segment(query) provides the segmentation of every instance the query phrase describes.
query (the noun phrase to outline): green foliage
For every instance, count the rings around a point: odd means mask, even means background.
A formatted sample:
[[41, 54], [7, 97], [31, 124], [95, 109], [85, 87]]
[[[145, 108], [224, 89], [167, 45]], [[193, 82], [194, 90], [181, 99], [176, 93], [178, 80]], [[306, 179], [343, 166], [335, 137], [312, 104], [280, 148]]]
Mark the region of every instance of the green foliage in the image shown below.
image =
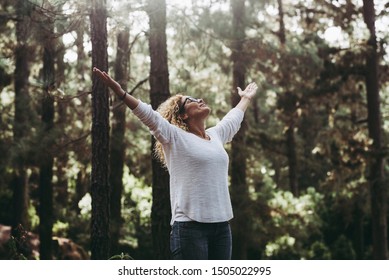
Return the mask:
[[332, 259], [331, 252], [327, 246], [322, 242], [318, 241], [314, 241], [316, 242], [313, 242], [308, 252], [307, 253], [307, 259], [314, 260], [328, 260]]
[[32, 251], [30, 241], [29, 243], [31, 237], [28, 232], [25, 231], [23, 227], [20, 224], [14, 228], [11, 235], [9, 239], [5, 244], [1, 244], [0, 248], [2, 252], [0, 253], [4, 259], [17, 260], [27, 260], [27, 258], [32, 258]]
[[136, 259], [152, 259], [151, 228], [151, 206], [152, 200], [151, 187], [145, 184], [143, 180], [135, 177], [131, 174], [126, 172], [124, 178], [124, 193], [122, 201], [122, 214], [125, 226], [122, 229], [122, 234], [123, 238], [120, 242], [122, 248], [126, 250], [125, 253]]
[[4, 251], [8, 252], [8, 256], [6, 256], [6, 259], [11, 260], [27, 260], [27, 258], [22, 254], [24, 253], [19, 252], [16, 239], [12, 236], [11, 237], [4, 245]]
[[[321, 229], [322, 227], [322, 220], [319, 214], [323, 206], [323, 195], [319, 193], [313, 188], [308, 188], [306, 192], [299, 197], [294, 197], [289, 191], [275, 190], [272, 198], [268, 200], [268, 205], [270, 213], [270, 220], [268, 226], [272, 228], [272, 234], [271, 238], [267, 240], [263, 258], [270, 259], [302, 259], [319, 257], [314, 249], [321, 245], [323, 252], [326, 248], [322, 241]], [[322, 253], [323, 257], [327, 254]], [[316, 244], [314, 248], [312, 244]]]
[[39, 217], [37, 213], [37, 211], [34, 205], [32, 204], [30, 204], [28, 210], [28, 220], [30, 221], [31, 229], [36, 230], [38, 228], [39, 224]]
[[67, 222], [63, 222], [59, 220], [57, 220], [53, 225], [53, 235], [56, 236], [66, 236], [68, 235], [69, 223]]
[[333, 245], [332, 254], [332, 258], [335, 260], [351, 260], [356, 258], [356, 254], [352, 244], [349, 239], [347, 239], [344, 235], [340, 235], [336, 240]]

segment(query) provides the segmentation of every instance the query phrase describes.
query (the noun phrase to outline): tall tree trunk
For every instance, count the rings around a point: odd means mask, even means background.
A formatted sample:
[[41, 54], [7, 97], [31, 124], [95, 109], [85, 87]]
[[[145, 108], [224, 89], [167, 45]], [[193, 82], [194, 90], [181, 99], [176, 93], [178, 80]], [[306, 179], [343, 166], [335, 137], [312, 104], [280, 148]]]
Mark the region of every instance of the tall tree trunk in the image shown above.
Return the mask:
[[[92, 98], [92, 164], [91, 185], [92, 207], [91, 236], [91, 259], [109, 259], [109, 249], [110, 242], [109, 227], [109, 222], [110, 218], [109, 209], [110, 192], [108, 179], [109, 175], [109, 116], [108, 87], [94, 75], [93, 79]], [[91, 23], [92, 59], [92, 65], [104, 71], [108, 71], [107, 36], [107, 21], [106, 0], [92, 0]]]
[[[81, 16], [79, 29], [78, 27], [76, 31], [76, 36], [75, 45], [77, 49], [77, 63], [76, 67], [78, 75], [76, 80], [81, 84], [83, 84], [85, 80], [84, 72], [86, 71], [85, 66], [86, 54], [85, 56], [84, 40], [85, 26], [82, 19], [83, 17], [83, 12], [81, 12], [82, 8], [78, 8], [80, 9], [80, 16]], [[85, 171], [86, 168], [81, 168], [77, 175], [76, 185], [75, 200], [72, 206], [79, 214], [80, 209], [78, 203], [84, 196], [88, 192], [89, 188], [89, 184], [87, 181], [87, 175]]]
[[[56, 165], [57, 169], [56, 175], [58, 179], [54, 193], [55, 193], [55, 202], [61, 207], [68, 207], [68, 201], [69, 195], [68, 188], [67, 165], [69, 158], [67, 149], [61, 147], [56, 151], [57, 163]], [[67, 66], [64, 60], [66, 50], [61, 36], [56, 41], [57, 50], [56, 51], [56, 63], [57, 67], [56, 74], [56, 87], [61, 88], [66, 82], [65, 72]], [[65, 137], [65, 129], [68, 124], [67, 109], [69, 105], [65, 102], [61, 102], [61, 98], [58, 98], [56, 104], [56, 110], [58, 114], [58, 118], [55, 125], [58, 129], [64, 133], [59, 137]], [[64, 26], [60, 23], [56, 25], [56, 29], [59, 34], [63, 34], [66, 32]], [[56, 94], [58, 97], [58, 90]], [[57, 9], [61, 9], [62, 7]]]
[[388, 259], [387, 221], [387, 193], [384, 175], [384, 157], [382, 153], [382, 134], [379, 91], [378, 72], [378, 64], [377, 43], [375, 27], [375, 9], [373, 0], [363, 0], [363, 8], [364, 20], [370, 32], [370, 37], [368, 41], [369, 50], [366, 59], [366, 83], [367, 95], [368, 117], [368, 127], [370, 139], [373, 139], [370, 169], [370, 181], [371, 203], [373, 234], [373, 259]]
[[284, 13], [283, 4], [282, 0], [277, 0], [278, 4], [279, 20], [279, 28], [278, 35], [281, 43], [283, 46], [286, 42], [286, 37], [284, 19]]
[[29, 199], [27, 182], [26, 163], [27, 158], [26, 151], [21, 150], [22, 145], [28, 135], [30, 128], [29, 122], [30, 118], [30, 103], [28, 78], [30, 73], [29, 68], [29, 46], [26, 44], [29, 36], [29, 19], [27, 15], [28, 7], [25, 0], [18, 0], [16, 3], [16, 9], [19, 19], [16, 23], [16, 33], [17, 45], [15, 51], [15, 64], [14, 77], [15, 99], [15, 112], [13, 128], [14, 148], [17, 155], [14, 159], [13, 163], [14, 167], [13, 176], [11, 184], [13, 189], [13, 229], [20, 223], [27, 229], [29, 228], [28, 213]]
[[[297, 148], [295, 138], [295, 121], [294, 119], [296, 115], [296, 98], [293, 93], [287, 91], [283, 94], [285, 95], [284, 100], [285, 101], [282, 105], [285, 112], [289, 116], [286, 116], [287, 122], [287, 128], [285, 133], [286, 153], [288, 161], [288, 167], [289, 189], [295, 197], [299, 196], [299, 192], [297, 176], [297, 155], [296, 150]], [[286, 42], [286, 36], [284, 20], [284, 15], [283, 0], [277, 0], [278, 4], [279, 18], [279, 28], [278, 35], [280, 42], [282, 51], [283, 50]], [[283, 72], [280, 83], [284, 88], [288, 84], [290, 79], [288, 73]]]
[[355, 204], [353, 214], [354, 212], [353, 231], [353, 245], [355, 249], [356, 257], [356, 258], [360, 260], [364, 259], [365, 249], [365, 245], [364, 228], [365, 220], [364, 205], [366, 205], [364, 198], [361, 194], [358, 194], [358, 198]]
[[[244, 119], [241, 128], [232, 141], [231, 152], [231, 196], [234, 209], [234, 218], [232, 223], [233, 235], [233, 259], [247, 259], [247, 254], [249, 235], [249, 227], [250, 223], [247, 204], [249, 200], [248, 189], [246, 181], [246, 165], [247, 151], [245, 147], [246, 139], [246, 123]], [[245, 0], [231, 0], [231, 4], [233, 17], [233, 35], [231, 59], [233, 64], [233, 82], [231, 99], [232, 107], [236, 106], [240, 99], [239, 95], [236, 94], [236, 87], [245, 88], [245, 83], [246, 69], [244, 61], [243, 50], [243, 42], [245, 38]]]
[[291, 120], [289, 125], [286, 131], [286, 145], [289, 170], [288, 169], [289, 186], [290, 190], [295, 197], [299, 197], [299, 191], [297, 179], [297, 165], [296, 144], [295, 140], [294, 123], [293, 119], [294, 117], [294, 112], [291, 117]]
[[[166, 30], [166, 4], [165, 0], [149, 0], [147, 10], [149, 17], [150, 32], [149, 33], [149, 48], [151, 61], [149, 83], [150, 81], [150, 98], [153, 109], [155, 109], [170, 96], [169, 83], [169, 77], [167, 55]], [[153, 173], [152, 184], [152, 195], [153, 199], [151, 219], [152, 219], [152, 232], [154, 251], [156, 259], [170, 259], [170, 253], [169, 244], [171, 211], [170, 204], [169, 177], [168, 171], [162, 167], [158, 160], [152, 157], [152, 169]], [[152, 137], [152, 150], [156, 140]]]
[[[85, 28], [84, 21], [80, 19], [80, 23], [77, 29], [76, 30], [76, 36], [75, 45], [77, 49], [77, 62], [76, 67], [78, 75], [78, 79], [81, 82], [85, 81], [85, 78], [84, 73], [86, 72], [85, 65], [86, 58], [84, 46], [84, 38]], [[83, 17], [83, 13], [79, 11], [79, 16]]]
[[[113, 111], [110, 156], [110, 174], [109, 179], [111, 187], [111, 199], [110, 203], [111, 219], [111, 255], [119, 254], [119, 244], [120, 232], [123, 222], [121, 214], [121, 200], [123, 189], [123, 173], [125, 150], [124, 140], [125, 128], [125, 118], [126, 106], [119, 106]], [[128, 77], [129, 41], [129, 30], [127, 27], [126, 29], [118, 33], [117, 42], [117, 52], [115, 64], [115, 78], [125, 91], [127, 87]], [[115, 100], [119, 102], [118, 98], [115, 94]]]
[[53, 88], [55, 84], [55, 55], [54, 32], [54, 24], [51, 18], [47, 18], [45, 22], [45, 27], [42, 28], [43, 38], [43, 93], [41, 107], [42, 132], [41, 143], [41, 148], [39, 164], [40, 171], [39, 176], [39, 214], [40, 222], [39, 227], [40, 249], [40, 258], [46, 260], [52, 258], [51, 254], [52, 246], [53, 208], [53, 186], [52, 182], [53, 172], [53, 136], [51, 135], [54, 124], [54, 99], [50, 92]]

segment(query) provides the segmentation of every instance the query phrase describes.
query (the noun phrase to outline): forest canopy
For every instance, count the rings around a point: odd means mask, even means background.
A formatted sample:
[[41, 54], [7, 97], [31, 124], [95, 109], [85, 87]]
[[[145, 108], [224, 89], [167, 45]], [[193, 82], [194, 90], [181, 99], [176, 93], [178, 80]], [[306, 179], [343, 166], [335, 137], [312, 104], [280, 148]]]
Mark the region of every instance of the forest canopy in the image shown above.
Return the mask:
[[[180, 93], [204, 99], [213, 110], [206, 125], [213, 126], [236, 104], [237, 86], [243, 87], [254, 80], [259, 86], [258, 93], [248, 110], [240, 134], [226, 148], [230, 156], [230, 188], [235, 217], [231, 222], [234, 238], [233, 259], [388, 259], [388, 216], [389, 50], [389, 3], [383, 0], [128, 0], [0, 0], [0, 234], [0, 253], [1, 259], [127, 258], [142, 259], [168, 259], [169, 210], [165, 171], [154, 160], [151, 134], [112, 92], [98, 84], [92, 72], [94, 66], [103, 67], [132, 95], [155, 107], [168, 96]], [[166, 35], [166, 46], [156, 44]], [[159, 84], [154, 78], [163, 76], [165, 80]], [[65, 253], [64, 242], [71, 245]]]

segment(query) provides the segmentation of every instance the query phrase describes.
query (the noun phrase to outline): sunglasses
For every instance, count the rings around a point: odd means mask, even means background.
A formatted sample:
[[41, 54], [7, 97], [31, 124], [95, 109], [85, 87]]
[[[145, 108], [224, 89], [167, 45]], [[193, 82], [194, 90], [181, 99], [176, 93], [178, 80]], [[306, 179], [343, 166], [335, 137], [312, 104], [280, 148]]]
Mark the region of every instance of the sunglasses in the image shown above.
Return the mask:
[[185, 108], [186, 102], [187, 104], [189, 100], [189, 103], [194, 102], [200, 103], [201, 101], [201, 99], [197, 99], [192, 97], [186, 97], [184, 101], [180, 107], [179, 112], [179, 113], [183, 113], [185, 112]]

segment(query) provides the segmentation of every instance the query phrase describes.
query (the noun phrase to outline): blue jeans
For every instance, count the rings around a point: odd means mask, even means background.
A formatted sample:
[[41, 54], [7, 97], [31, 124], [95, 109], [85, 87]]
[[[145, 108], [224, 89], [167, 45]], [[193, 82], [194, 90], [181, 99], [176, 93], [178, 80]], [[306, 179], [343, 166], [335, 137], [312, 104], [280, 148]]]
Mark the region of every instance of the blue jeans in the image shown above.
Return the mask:
[[228, 222], [214, 223], [184, 222], [174, 222], [171, 233], [170, 240], [170, 247], [173, 259], [178, 260], [227, 260], [231, 259], [232, 245], [232, 238], [230, 226]]

